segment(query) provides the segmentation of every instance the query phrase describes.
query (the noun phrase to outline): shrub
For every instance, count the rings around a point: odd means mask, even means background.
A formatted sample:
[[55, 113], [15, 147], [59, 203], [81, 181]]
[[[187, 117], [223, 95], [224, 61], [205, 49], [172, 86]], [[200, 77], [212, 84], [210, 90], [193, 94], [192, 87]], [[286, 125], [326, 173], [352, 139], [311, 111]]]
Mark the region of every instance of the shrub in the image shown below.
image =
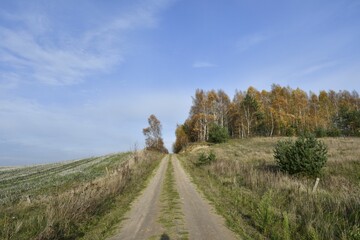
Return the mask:
[[273, 197], [272, 191], [270, 190], [263, 195], [258, 205], [255, 215], [256, 222], [257, 222], [265, 235], [267, 235], [274, 224], [275, 217], [272, 205]]
[[216, 156], [214, 152], [211, 151], [208, 156], [207, 158], [208, 158], [209, 163], [210, 163], [216, 160]]
[[285, 135], [291, 137], [291, 136], [295, 136], [296, 132], [297, 132], [295, 128], [291, 127], [286, 129]]
[[205, 165], [209, 164], [214, 161], [216, 160], [216, 156], [214, 152], [210, 152], [207, 156], [205, 153], [201, 153], [196, 163], [197, 166]]
[[324, 128], [320, 127], [316, 129], [315, 130], [315, 134], [317, 138], [322, 138], [327, 136], [327, 132]]
[[206, 157], [205, 153], [201, 153], [199, 157], [198, 158], [197, 163], [196, 161], [196, 165], [203, 165], [207, 163], [207, 155]]
[[327, 160], [327, 149], [326, 145], [322, 142], [316, 139], [313, 135], [304, 137], [305, 136], [300, 137], [294, 142], [290, 140], [283, 141], [279, 141], [276, 146], [274, 150], [274, 157], [280, 169], [281, 170], [290, 174], [294, 174], [301, 173], [311, 176], [315, 176], [319, 174], [321, 169], [325, 164]]
[[332, 137], [339, 137], [341, 135], [341, 131], [340, 130], [336, 128], [331, 128], [333, 129], [329, 129], [327, 132], [327, 136]]
[[208, 141], [214, 143], [222, 143], [226, 142], [229, 138], [229, 134], [227, 128], [220, 126], [215, 124], [211, 126], [209, 132], [209, 136]]

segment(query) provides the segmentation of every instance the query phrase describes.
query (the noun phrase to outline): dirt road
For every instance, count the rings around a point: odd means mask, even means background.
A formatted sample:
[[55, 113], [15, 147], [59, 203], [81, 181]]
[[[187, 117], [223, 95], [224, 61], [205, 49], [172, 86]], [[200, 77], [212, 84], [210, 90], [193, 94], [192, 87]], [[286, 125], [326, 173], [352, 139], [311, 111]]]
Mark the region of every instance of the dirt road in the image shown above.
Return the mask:
[[[230, 240], [237, 239], [234, 233], [233, 233], [225, 227], [223, 218], [215, 214], [213, 209], [207, 201], [203, 199], [185, 172], [178, 159], [174, 155], [171, 160], [173, 164], [176, 187], [181, 199], [181, 209], [184, 215], [185, 226], [189, 239], [200, 240]], [[122, 239], [134, 239], [138, 240], [147, 239], [171, 239], [162, 237], [164, 232], [164, 228], [158, 221], [161, 212], [159, 199], [167, 166], [169, 161], [169, 156], [166, 156], [162, 161], [154, 177], [150, 182], [148, 186], [142, 194], [134, 203], [122, 224], [122, 228], [120, 229], [120, 233], [109, 240]]]
[[237, 239], [234, 234], [228, 229], [224, 225], [224, 220], [219, 216], [214, 213], [214, 211], [208, 202], [202, 198], [202, 197], [196, 189], [194, 185], [190, 180], [188, 175], [185, 172], [178, 159], [173, 155], [172, 161], [174, 168], [176, 182], [179, 194], [183, 204], [183, 212], [185, 216], [185, 226], [188, 230], [190, 239], [203, 240], [201, 239], [208, 240], [210, 239], [215, 240], [228, 240]]
[[169, 156], [165, 156], [162, 160], [158, 169], [155, 175], [151, 180], [149, 184], [143, 192], [135, 201], [132, 206], [130, 211], [126, 215], [124, 220], [121, 225], [120, 233], [110, 238], [109, 240], [136, 240], [147, 239], [153, 236], [160, 235], [163, 231], [162, 226], [157, 222], [159, 215], [160, 210], [159, 201], [161, 191], [165, 174], [169, 159]]

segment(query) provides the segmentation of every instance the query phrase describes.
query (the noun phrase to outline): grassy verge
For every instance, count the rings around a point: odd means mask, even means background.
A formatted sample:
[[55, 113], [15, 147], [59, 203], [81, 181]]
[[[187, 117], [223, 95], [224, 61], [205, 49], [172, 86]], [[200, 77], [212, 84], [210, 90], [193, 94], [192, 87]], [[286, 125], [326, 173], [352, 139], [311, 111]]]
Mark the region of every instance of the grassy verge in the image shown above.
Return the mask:
[[[272, 149], [278, 139], [254, 138], [256, 139], [236, 140], [226, 144], [216, 145], [185, 153], [181, 157], [183, 165], [192, 177], [194, 182], [205, 195], [214, 205], [219, 213], [224, 216], [230, 228], [241, 235], [245, 239], [360, 239], [360, 178], [358, 165], [360, 154], [360, 139], [323, 139], [329, 147], [329, 161], [323, 172], [317, 192], [311, 192], [315, 180], [301, 177], [291, 177], [278, 171], [272, 156]], [[212, 150], [218, 159], [209, 165], [199, 167], [195, 165], [201, 152], [211, 152]]]
[[181, 204], [179, 194], [177, 190], [174, 175], [174, 171], [170, 156], [169, 164], [167, 168], [160, 200], [161, 204], [161, 213], [159, 221], [162, 224], [166, 231], [162, 236], [166, 236], [170, 239], [188, 239], [188, 233], [184, 229], [184, 224], [183, 215], [180, 204]]
[[[126, 163], [122, 162], [116, 167], [110, 167], [113, 165], [107, 165], [101, 169], [105, 174], [90, 181], [71, 184], [71, 188], [66, 188], [62, 185], [58, 186], [59, 191], [50, 190], [48, 194], [44, 192], [29, 202], [25, 201], [17, 201], [12, 204], [7, 204], [0, 207], [0, 227], [3, 229], [0, 232], [0, 239], [77, 239], [81, 238], [88, 239], [102, 239], [107, 235], [114, 225], [118, 223], [132, 201], [144, 186], [146, 181], [158, 164], [161, 157], [159, 154], [147, 153], [142, 156], [142, 160], [137, 163], [130, 166]], [[63, 183], [68, 186], [69, 182], [66, 181]]]

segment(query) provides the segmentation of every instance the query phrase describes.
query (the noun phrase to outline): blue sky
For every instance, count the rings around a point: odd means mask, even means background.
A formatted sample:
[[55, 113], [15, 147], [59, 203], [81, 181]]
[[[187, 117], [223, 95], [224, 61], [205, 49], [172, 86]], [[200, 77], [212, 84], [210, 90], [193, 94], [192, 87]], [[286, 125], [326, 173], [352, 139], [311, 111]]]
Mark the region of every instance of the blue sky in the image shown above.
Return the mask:
[[192, 96], [197, 88], [207, 89], [223, 89], [232, 97], [236, 89], [245, 90], [250, 86], [269, 90], [273, 83], [316, 92], [320, 90], [360, 90], [360, 2], [356, 0], [267, 1], [255, 0], [181, 0], [111, 1], [80, 0], [76, 1], [35, 0], [31, 1], [3, 0], [0, 4], [0, 165], [19, 165], [50, 162], [131, 150], [136, 142], [141, 148], [145, 144], [141, 129], [147, 126], [147, 117], [154, 113], [163, 124], [163, 137], [168, 148], [175, 139], [174, 132], [177, 123], [181, 123], [187, 118]]

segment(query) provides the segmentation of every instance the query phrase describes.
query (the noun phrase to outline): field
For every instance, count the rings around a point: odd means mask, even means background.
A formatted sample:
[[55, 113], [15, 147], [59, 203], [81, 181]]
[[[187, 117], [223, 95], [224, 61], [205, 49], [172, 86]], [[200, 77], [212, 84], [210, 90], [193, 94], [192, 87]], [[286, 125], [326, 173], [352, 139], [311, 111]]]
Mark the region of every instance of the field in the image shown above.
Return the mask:
[[[299, 176], [290, 176], [278, 171], [273, 155], [273, 149], [277, 141], [285, 138], [251, 138], [240, 140], [232, 140], [227, 143], [215, 145], [205, 145], [197, 144], [191, 146], [179, 156], [183, 165], [192, 177], [194, 182], [203, 193], [213, 204], [219, 213], [225, 217], [228, 226], [245, 239], [360, 239], [360, 138], [326, 138], [322, 139], [328, 147], [328, 161], [320, 177], [319, 186], [315, 192], [311, 191], [316, 179]], [[201, 153], [208, 153], [212, 151], [216, 156], [216, 161], [208, 165], [199, 166], [195, 165]]]
[[120, 222], [123, 215], [128, 209], [130, 204], [138, 194], [145, 186], [147, 180], [157, 166], [161, 158], [161, 154], [150, 152], [139, 152], [137, 153], [124, 153], [73, 161], [27, 167], [7, 168], [0, 168], [0, 239], [101, 239], [110, 234], [116, 224]]
[[104, 175], [106, 166], [110, 169], [114, 168], [118, 164], [128, 159], [130, 155], [125, 153], [109, 156], [84, 159], [76, 161], [63, 162], [50, 164], [38, 165], [27, 167], [20, 167], [0, 169], [0, 203], [3, 204], [11, 203], [27, 198], [27, 196], [31, 197], [60, 190], [59, 188], [68, 188], [75, 184], [92, 180]]

